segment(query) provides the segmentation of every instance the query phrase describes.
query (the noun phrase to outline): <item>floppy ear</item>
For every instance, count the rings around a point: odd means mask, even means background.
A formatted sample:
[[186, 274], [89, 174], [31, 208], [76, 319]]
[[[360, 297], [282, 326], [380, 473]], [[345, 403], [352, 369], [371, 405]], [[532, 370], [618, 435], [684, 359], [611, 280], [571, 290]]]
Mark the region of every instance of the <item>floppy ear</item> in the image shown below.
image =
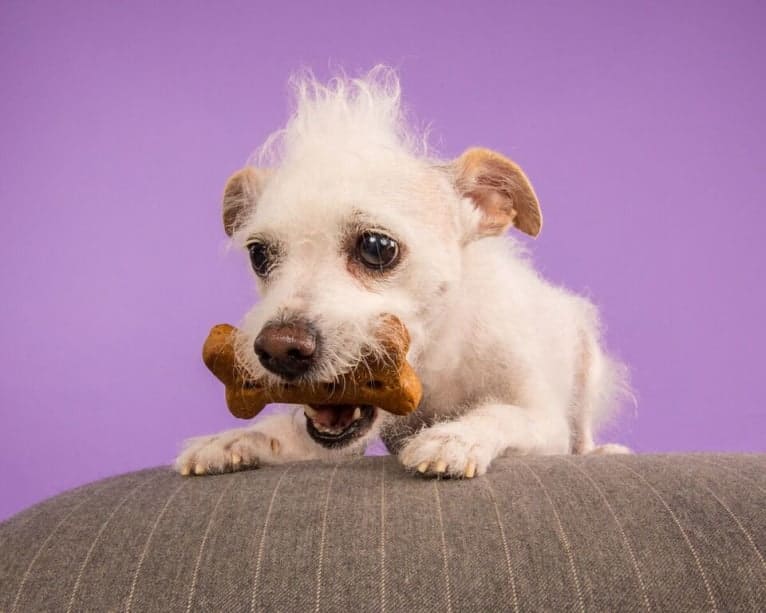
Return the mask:
[[253, 210], [270, 171], [251, 167], [247, 167], [236, 172], [227, 180], [223, 196], [223, 223], [226, 234], [230, 237], [242, 223], [249, 212]]
[[533, 237], [539, 235], [542, 225], [542, 216], [538, 201], [530, 182], [517, 164], [497, 153], [483, 148], [471, 148], [464, 152], [455, 162], [455, 187], [461, 195], [471, 199], [481, 215], [478, 231], [478, 237], [500, 235], [512, 225], [521, 231]]

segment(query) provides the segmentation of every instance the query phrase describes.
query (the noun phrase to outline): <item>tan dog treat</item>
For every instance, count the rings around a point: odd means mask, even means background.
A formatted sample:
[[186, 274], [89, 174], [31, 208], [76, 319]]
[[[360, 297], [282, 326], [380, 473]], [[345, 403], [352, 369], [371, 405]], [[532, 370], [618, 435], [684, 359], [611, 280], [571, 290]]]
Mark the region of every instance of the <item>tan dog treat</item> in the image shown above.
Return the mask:
[[326, 383], [305, 383], [301, 384], [283, 383], [276, 384], [265, 377], [257, 379], [249, 378], [238, 364], [235, 352], [235, 337], [238, 332], [236, 328], [227, 324], [221, 324], [212, 328], [203, 348], [203, 361], [215, 376], [225, 384], [227, 406], [234, 416], [245, 419], [254, 417], [269, 403], [307, 404], [372, 405], [395, 415], [405, 415], [415, 411], [422, 397], [422, 386], [416, 374], [406, 360], [406, 356], [410, 341], [409, 335], [403, 324], [395, 316], [386, 316], [382, 321], [379, 331], [380, 341], [384, 350], [382, 357], [372, 356], [335, 381]]

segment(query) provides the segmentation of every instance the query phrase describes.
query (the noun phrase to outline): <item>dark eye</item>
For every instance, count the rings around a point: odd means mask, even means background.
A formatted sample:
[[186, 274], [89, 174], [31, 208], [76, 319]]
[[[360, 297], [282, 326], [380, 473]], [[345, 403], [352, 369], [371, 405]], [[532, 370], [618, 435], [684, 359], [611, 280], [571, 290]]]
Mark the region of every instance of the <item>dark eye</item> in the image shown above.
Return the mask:
[[247, 246], [249, 253], [252, 266], [256, 274], [260, 277], [266, 277], [270, 271], [272, 264], [271, 255], [269, 247], [265, 242], [252, 242]]
[[357, 251], [358, 257], [363, 264], [370, 268], [381, 270], [392, 266], [397, 260], [399, 253], [398, 243], [393, 239], [383, 234], [375, 232], [364, 232], [359, 236], [357, 244]]

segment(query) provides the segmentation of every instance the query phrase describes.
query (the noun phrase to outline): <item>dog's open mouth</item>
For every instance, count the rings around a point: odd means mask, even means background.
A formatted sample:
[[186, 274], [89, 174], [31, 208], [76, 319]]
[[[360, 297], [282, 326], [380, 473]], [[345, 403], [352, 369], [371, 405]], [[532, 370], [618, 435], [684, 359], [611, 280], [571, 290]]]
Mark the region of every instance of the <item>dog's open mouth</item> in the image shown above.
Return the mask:
[[344, 446], [367, 433], [372, 426], [378, 409], [370, 405], [335, 404], [319, 405], [313, 404], [303, 407], [307, 420], [307, 431], [314, 440], [326, 447], [339, 447]]

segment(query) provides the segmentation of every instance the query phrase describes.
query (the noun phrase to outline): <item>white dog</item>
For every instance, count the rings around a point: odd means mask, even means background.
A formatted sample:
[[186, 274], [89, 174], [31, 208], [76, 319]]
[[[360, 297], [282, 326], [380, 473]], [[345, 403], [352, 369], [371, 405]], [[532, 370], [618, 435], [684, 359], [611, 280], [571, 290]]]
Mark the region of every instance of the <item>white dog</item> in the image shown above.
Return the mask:
[[360, 80], [336, 79], [325, 87], [308, 76], [297, 81], [297, 109], [285, 128], [271, 137], [261, 151], [262, 167], [248, 167], [229, 178], [223, 200], [224, 230], [248, 252], [262, 299], [245, 318], [239, 356], [253, 376], [267, 374], [275, 379], [329, 381], [356, 364], [374, 341], [375, 324], [382, 314], [393, 313], [407, 326], [413, 340], [408, 357], [423, 383], [424, 395], [420, 408], [410, 417], [395, 417], [370, 406], [302, 407], [260, 420], [253, 426], [189, 440], [175, 463], [182, 474], [217, 473], [250, 466], [360, 454], [377, 433], [405, 467], [426, 474], [471, 477], [485, 473], [493, 459], [502, 453], [554, 454], [628, 451], [619, 445], [594, 446], [593, 428], [606, 418], [624, 384], [624, 368], [606, 355], [600, 344], [598, 315], [591, 302], [541, 280], [514, 241], [503, 236], [511, 226], [533, 237], [540, 232], [542, 220], [537, 198], [525, 174], [515, 163], [492, 151], [474, 148], [450, 162], [431, 159], [407, 127], [400, 106], [400, 88], [394, 72], [379, 67]]

